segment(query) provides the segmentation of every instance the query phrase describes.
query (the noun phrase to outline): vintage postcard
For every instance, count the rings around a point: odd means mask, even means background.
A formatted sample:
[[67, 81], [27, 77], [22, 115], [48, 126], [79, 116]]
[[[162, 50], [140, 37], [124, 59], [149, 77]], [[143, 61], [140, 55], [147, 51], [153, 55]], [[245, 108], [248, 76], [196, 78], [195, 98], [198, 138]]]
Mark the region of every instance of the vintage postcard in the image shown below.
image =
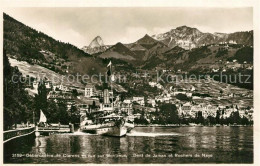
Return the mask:
[[257, 9], [255, 0], [248, 4], [241, 1], [237, 4], [225, 3], [221, 6], [214, 2], [208, 2], [190, 5], [184, 2], [175, 4], [168, 1], [168, 5], [153, 2], [151, 6], [143, 1], [141, 6], [134, 6], [129, 2], [121, 3], [122, 5], [91, 5], [85, 4], [81, 6], [31, 6], [7, 5], [1, 9], [2, 25], [2, 83], [2, 144], [3, 149], [1, 156], [3, 164], [257, 164], [257, 137], [259, 133], [259, 124], [257, 129], [257, 101], [256, 96], [259, 92], [256, 84], [257, 72], [256, 42], [259, 41], [259, 24], [256, 20]]

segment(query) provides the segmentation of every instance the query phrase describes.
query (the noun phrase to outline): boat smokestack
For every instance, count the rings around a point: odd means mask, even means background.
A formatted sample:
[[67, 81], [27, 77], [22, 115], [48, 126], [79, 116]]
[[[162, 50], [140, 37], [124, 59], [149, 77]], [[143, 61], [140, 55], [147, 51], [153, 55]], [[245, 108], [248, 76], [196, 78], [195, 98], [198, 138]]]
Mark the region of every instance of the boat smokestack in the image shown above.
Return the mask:
[[104, 104], [110, 104], [109, 96], [109, 92], [108, 89], [104, 89]]

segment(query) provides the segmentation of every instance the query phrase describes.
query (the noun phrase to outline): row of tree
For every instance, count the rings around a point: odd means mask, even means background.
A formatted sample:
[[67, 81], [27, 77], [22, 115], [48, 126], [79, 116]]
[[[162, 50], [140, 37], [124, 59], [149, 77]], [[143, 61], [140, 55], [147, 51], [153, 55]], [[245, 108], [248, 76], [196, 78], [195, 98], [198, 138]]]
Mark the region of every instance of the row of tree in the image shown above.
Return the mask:
[[174, 104], [170, 104], [166, 103], [168, 104], [160, 104], [159, 106], [159, 110], [161, 111], [156, 110], [156, 112], [150, 114], [156, 118], [152, 119], [154, 118], [149, 119], [145, 118], [145, 115], [144, 111], [135, 111], [135, 113], [139, 112], [141, 113], [141, 117], [137, 119], [136, 117], [135, 122], [137, 124], [163, 124], [161, 125], [170, 124], [186, 124], [193, 123], [205, 125], [212, 125], [219, 124], [224, 125], [224, 124], [228, 125], [232, 124], [245, 125], [252, 125], [254, 121], [250, 121], [248, 118], [244, 117], [240, 117], [240, 116], [238, 111], [232, 112], [230, 117], [226, 118], [222, 118], [220, 109], [217, 111], [216, 116], [217, 117], [209, 116], [207, 118], [203, 118], [201, 110], [200, 112], [199, 110], [195, 118], [190, 117], [188, 118], [183, 116], [179, 116], [178, 113], [177, 108]]
[[10, 129], [13, 125], [21, 122], [32, 121], [33, 113], [30, 108], [34, 106], [34, 101], [33, 97], [29, 96], [27, 92], [26, 90], [25, 92], [25, 85], [21, 82], [24, 82], [23, 79], [22, 75], [19, 71], [17, 67], [12, 67], [10, 64], [5, 51], [4, 52], [3, 56], [4, 72], [4, 128], [5, 130]]

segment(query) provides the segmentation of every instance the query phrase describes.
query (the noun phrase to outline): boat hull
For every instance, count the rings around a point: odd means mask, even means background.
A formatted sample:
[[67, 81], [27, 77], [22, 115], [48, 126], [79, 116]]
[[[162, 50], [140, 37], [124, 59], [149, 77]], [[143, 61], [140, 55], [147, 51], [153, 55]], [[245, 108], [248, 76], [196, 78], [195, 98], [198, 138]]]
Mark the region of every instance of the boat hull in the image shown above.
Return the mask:
[[103, 127], [97, 128], [87, 129], [83, 129], [83, 133], [84, 132], [95, 134], [102, 135], [111, 136], [120, 137], [125, 136], [127, 132], [127, 128], [124, 126], [116, 127], [118, 126], [114, 126], [112, 127]]
[[127, 128], [127, 132], [129, 132], [134, 128], [134, 124], [130, 123], [128, 123], [126, 122], [124, 126]]

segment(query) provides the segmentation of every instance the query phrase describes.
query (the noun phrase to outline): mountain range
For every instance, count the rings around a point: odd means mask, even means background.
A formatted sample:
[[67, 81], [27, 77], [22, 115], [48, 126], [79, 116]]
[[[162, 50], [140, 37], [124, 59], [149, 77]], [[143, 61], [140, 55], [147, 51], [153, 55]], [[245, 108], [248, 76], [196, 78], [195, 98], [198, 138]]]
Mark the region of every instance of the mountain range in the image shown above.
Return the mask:
[[[155, 35], [150, 36], [146, 34], [143, 38], [134, 43], [124, 45], [129, 46], [135, 51], [136, 50], [144, 51], [143, 50], [151, 48], [152, 45], [148, 44], [146, 47], [147, 41], [154, 43], [159, 41], [169, 48], [174, 48], [172, 47], [178, 46], [187, 50], [198, 47], [211, 44], [220, 43], [230, 43], [251, 46], [253, 45], [253, 31], [249, 31], [229, 33], [204, 33], [200, 31], [196, 28], [185, 26], [181, 26], [167, 32]], [[98, 35], [89, 45], [82, 48], [86, 53], [93, 54], [100, 52], [103, 52], [111, 46], [109, 45], [104, 45], [102, 38]], [[148, 38], [154, 38], [156, 41], [152, 40]], [[141, 47], [140, 48], [140, 44], [145, 45]], [[139, 44], [137, 46], [134, 44]]]
[[[105, 45], [101, 37], [99, 36], [92, 41], [89, 46], [83, 48], [84, 51], [92, 55], [92, 56], [104, 59], [108, 59], [110, 58], [122, 60], [137, 66], [145, 68], [155, 67], [159, 65], [165, 66], [170, 61], [175, 64], [182, 64], [187, 62], [190, 63], [189, 59], [197, 60], [205, 58], [204, 52], [196, 51], [201, 49], [205, 51], [202, 47], [212, 45], [222, 45], [223, 48], [225, 44], [253, 47], [253, 31], [249, 31], [229, 33], [204, 33], [200, 31], [196, 28], [185, 26], [181, 26], [164, 33], [150, 36], [146, 34], [141, 38], [133, 43], [123, 44], [119, 42], [114, 45]], [[210, 61], [220, 60], [227, 57], [234, 55], [234, 52], [228, 56], [220, 57], [215, 57], [218, 50], [211, 49], [209, 50], [215, 53], [210, 53], [213, 55]], [[190, 56], [194, 51], [202, 54], [195, 58]]]
[[106, 45], [99, 35], [87, 46], [82, 49], [80, 49], [68, 43], [58, 41], [47, 35], [21, 23], [8, 15], [4, 14], [4, 48], [8, 55], [16, 59], [38, 64], [54, 71], [64, 73], [89, 73], [105, 71], [107, 63], [112, 60], [114, 64], [120, 66], [124, 69], [131, 69], [135, 68], [152, 69], [156, 67], [191, 70], [195, 68], [209, 68], [210, 65], [214, 65], [216, 61], [223, 60], [229, 60], [235, 57], [239, 60], [247, 61], [252, 63], [253, 59], [253, 31], [238, 32], [230, 33], [204, 33], [195, 28], [184, 26], [178, 27], [165, 33], [150, 36], [146, 34], [135, 42], [126, 44], [119, 42], [114, 45]]

